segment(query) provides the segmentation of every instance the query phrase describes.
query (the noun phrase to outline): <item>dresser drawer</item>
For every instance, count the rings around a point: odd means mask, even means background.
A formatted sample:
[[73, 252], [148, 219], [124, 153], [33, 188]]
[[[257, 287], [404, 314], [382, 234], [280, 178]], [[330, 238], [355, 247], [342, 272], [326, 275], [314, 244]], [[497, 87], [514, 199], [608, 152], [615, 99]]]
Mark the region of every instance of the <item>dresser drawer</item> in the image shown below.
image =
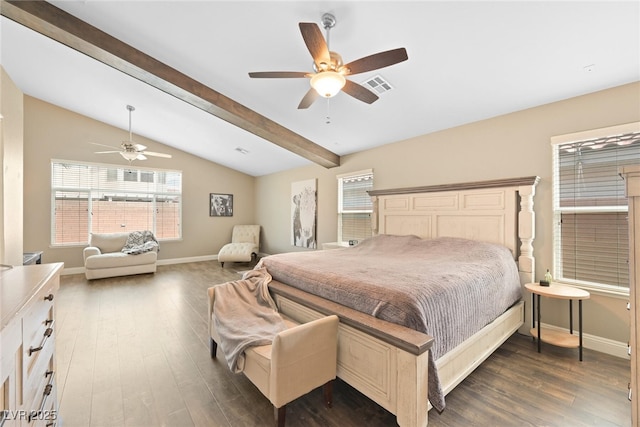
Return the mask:
[[29, 392], [29, 398], [28, 402], [25, 406], [28, 416], [27, 421], [29, 427], [34, 426], [50, 426], [54, 424], [57, 418], [57, 398], [55, 372], [55, 363], [52, 353], [42, 370], [32, 376], [34, 383], [30, 384], [25, 388], [25, 392]]
[[33, 303], [23, 318], [23, 327], [22, 331], [23, 347], [23, 382], [25, 386], [25, 401], [29, 401], [28, 391], [33, 383], [40, 380], [33, 376], [39, 376], [46, 370], [55, 349], [54, 316], [54, 304], [55, 292], [58, 288], [54, 285], [44, 287], [44, 288], [34, 296]]

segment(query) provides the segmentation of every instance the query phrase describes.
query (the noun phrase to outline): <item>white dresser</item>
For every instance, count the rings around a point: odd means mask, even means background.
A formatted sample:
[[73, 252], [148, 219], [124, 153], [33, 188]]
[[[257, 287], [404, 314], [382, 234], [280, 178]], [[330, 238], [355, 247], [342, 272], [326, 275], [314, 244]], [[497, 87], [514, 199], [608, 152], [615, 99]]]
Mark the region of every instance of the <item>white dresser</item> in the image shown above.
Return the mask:
[[640, 426], [640, 417], [639, 410], [640, 394], [638, 380], [640, 373], [640, 360], [639, 356], [640, 348], [639, 336], [640, 332], [640, 291], [638, 287], [640, 283], [640, 166], [629, 166], [623, 168], [621, 172], [626, 184], [626, 194], [628, 198], [629, 209], [628, 213], [630, 250], [629, 255], [630, 281], [630, 298], [628, 307], [630, 311], [630, 341], [629, 348], [631, 359], [631, 374], [629, 392], [629, 397], [631, 401], [632, 421], [632, 426]]
[[57, 418], [57, 400], [55, 382], [55, 297], [59, 287], [59, 278], [64, 263], [53, 263], [22, 266], [0, 271], [0, 316], [1, 320], [0, 339], [1, 360], [0, 367], [0, 427], [26, 427], [55, 426]]

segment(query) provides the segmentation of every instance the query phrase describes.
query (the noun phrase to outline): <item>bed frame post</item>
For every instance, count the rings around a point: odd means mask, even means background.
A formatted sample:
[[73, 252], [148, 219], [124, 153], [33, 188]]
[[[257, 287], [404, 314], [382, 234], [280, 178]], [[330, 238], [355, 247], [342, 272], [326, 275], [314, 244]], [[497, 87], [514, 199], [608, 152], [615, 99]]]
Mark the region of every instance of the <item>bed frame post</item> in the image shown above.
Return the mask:
[[378, 234], [378, 214], [377, 216], [378, 208], [378, 197], [376, 196], [371, 196], [372, 205], [371, 222], [372, 235], [374, 235], [374, 236]]
[[519, 187], [518, 191], [520, 198], [520, 210], [518, 214], [518, 236], [521, 243], [518, 262], [521, 284], [535, 282], [535, 259], [533, 255], [533, 241], [535, 237], [535, 213], [533, 209], [534, 202], [535, 188], [539, 181], [539, 177], [537, 177], [531, 185], [524, 185]]
[[397, 350], [397, 365], [398, 369], [397, 380], [397, 407], [396, 416], [398, 425], [402, 427], [423, 427], [427, 426], [429, 405], [428, 398], [428, 359], [429, 350], [419, 355], [414, 355], [402, 350]]

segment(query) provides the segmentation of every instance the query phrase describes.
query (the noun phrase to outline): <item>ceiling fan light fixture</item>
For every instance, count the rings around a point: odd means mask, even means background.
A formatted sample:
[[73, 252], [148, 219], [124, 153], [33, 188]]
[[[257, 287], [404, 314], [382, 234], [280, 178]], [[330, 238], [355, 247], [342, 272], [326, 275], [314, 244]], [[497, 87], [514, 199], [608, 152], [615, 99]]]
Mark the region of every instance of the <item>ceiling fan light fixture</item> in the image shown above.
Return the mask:
[[310, 81], [311, 85], [321, 97], [330, 98], [336, 95], [346, 84], [346, 79], [342, 74], [334, 71], [324, 71], [313, 75]]
[[129, 161], [130, 162], [137, 159], [139, 154], [138, 152], [130, 151], [121, 151], [120, 153], [122, 157]]

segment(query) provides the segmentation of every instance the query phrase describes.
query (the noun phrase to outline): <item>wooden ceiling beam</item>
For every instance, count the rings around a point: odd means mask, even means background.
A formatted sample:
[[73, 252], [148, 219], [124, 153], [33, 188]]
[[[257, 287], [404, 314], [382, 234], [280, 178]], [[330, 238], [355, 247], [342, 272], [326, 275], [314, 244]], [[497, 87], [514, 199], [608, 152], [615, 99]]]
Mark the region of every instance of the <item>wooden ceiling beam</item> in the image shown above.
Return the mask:
[[340, 157], [336, 154], [269, 119], [161, 62], [45, 1], [13, 1], [1, 0], [0, 12], [4, 16], [61, 43], [173, 96], [313, 162], [328, 168], [340, 166]]

